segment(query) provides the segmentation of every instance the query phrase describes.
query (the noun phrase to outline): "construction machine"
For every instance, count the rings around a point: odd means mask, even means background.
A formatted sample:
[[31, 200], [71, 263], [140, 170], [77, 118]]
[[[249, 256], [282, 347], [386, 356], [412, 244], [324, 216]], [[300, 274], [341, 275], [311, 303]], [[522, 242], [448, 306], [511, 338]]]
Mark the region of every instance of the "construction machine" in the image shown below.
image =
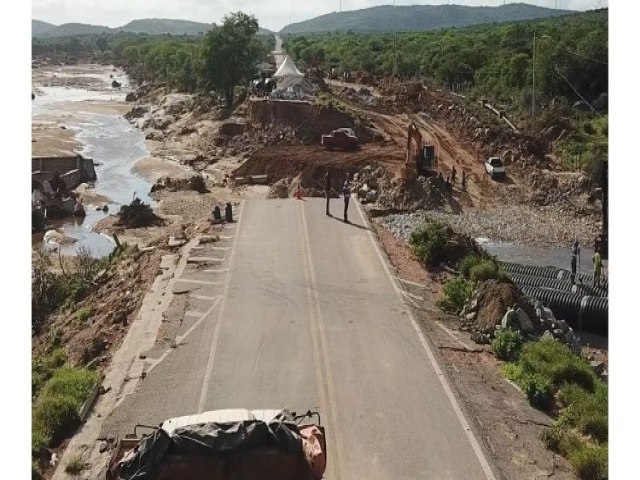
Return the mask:
[[425, 144], [422, 136], [416, 124], [412, 121], [408, 127], [407, 142], [407, 155], [405, 163], [405, 169], [408, 176], [422, 176], [429, 177], [437, 175], [436, 165], [437, 161], [435, 154], [435, 147], [432, 145]]

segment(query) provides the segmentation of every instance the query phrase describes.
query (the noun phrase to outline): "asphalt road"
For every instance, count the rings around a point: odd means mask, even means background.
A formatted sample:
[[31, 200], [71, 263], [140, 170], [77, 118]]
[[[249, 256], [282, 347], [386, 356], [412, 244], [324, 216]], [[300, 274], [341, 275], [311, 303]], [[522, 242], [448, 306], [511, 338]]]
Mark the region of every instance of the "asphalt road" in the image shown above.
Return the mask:
[[[175, 348], [159, 347], [147, 355], [151, 366], [146, 376], [105, 422], [107, 433], [128, 434], [136, 423], [156, 424], [169, 417], [222, 408], [287, 408], [298, 411], [318, 408], [327, 431], [329, 463], [325, 479], [473, 479], [494, 478], [487, 463], [412, 316], [401, 299], [361, 214], [353, 202], [350, 207], [351, 225], [324, 214], [324, 199], [286, 200], [248, 200], [241, 209], [239, 222], [229, 228], [220, 243], [203, 245], [197, 253], [201, 266], [186, 269], [175, 289], [188, 297], [186, 312], [181, 315]], [[331, 200], [334, 213], [341, 214], [343, 199]], [[167, 323], [175, 323], [169, 311]]]

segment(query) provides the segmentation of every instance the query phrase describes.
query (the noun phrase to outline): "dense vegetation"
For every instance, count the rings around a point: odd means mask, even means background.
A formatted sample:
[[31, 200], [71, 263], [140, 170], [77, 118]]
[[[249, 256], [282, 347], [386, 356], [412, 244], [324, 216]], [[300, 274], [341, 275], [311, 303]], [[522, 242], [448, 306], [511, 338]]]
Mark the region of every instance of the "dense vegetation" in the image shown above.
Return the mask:
[[[396, 52], [397, 74], [402, 78], [418, 76], [452, 88], [459, 88], [504, 101], [519, 102], [524, 106], [529, 105], [531, 96], [533, 37], [537, 34], [535, 67], [536, 95], [546, 100], [559, 96], [571, 99], [577, 99], [575, 89], [590, 101], [608, 89], [608, 12], [606, 9], [545, 20], [430, 32], [398, 34]], [[363, 70], [380, 76], [392, 74], [394, 69], [394, 36], [387, 34], [330, 34], [313, 36], [296, 36], [286, 39], [285, 50], [304, 67], [316, 67], [328, 71], [335, 67], [340, 72]]]
[[463, 27], [480, 24], [506, 22], [563, 15], [570, 11], [545, 8], [521, 3], [515, 3], [496, 7], [451, 5], [417, 5], [393, 6], [387, 5], [342, 12], [334, 12], [284, 27], [280, 33], [284, 35], [335, 32], [417, 32], [442, 28]]

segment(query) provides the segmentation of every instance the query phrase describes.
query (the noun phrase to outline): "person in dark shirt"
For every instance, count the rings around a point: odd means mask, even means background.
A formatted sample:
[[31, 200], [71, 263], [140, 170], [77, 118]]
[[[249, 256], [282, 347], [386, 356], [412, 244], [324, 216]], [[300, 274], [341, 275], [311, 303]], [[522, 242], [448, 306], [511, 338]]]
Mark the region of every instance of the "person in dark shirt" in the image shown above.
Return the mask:
[[331, 185], [331, 178], [330, 173], [328, 170], [325, 175], [325, 184], [326, 206], [326, 214], [327, 216], [331, 216], [329, 208], [330, 197]]
[[580, 249], [579, 244], [577, 240], [575, 240], [572, 250], [571, 259], [571, 273], [570, 278], [572, 284], [575, 284], [575, 280], [577, 268], [577, 264], [579, 259], [580, 253]]
[[350, 197], [351, 197], [351, 188], [352, 188], [349, 174], [347, 174], [343, 186], [344, 208], [344, 222], [348, 224], [348, 215], [347, 215]]

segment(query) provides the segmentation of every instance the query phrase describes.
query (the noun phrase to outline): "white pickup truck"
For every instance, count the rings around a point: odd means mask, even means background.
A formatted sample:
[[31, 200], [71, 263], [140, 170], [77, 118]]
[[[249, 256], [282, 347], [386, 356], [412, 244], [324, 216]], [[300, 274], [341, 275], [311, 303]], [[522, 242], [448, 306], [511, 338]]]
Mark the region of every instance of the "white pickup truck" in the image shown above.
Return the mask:
[[489, 157], [485, 163], [485, 169], [487, 173], [493, 178], [500, 178], [505, 176], [506, 172], [505, 166], [502, 162], [499, 157]]

